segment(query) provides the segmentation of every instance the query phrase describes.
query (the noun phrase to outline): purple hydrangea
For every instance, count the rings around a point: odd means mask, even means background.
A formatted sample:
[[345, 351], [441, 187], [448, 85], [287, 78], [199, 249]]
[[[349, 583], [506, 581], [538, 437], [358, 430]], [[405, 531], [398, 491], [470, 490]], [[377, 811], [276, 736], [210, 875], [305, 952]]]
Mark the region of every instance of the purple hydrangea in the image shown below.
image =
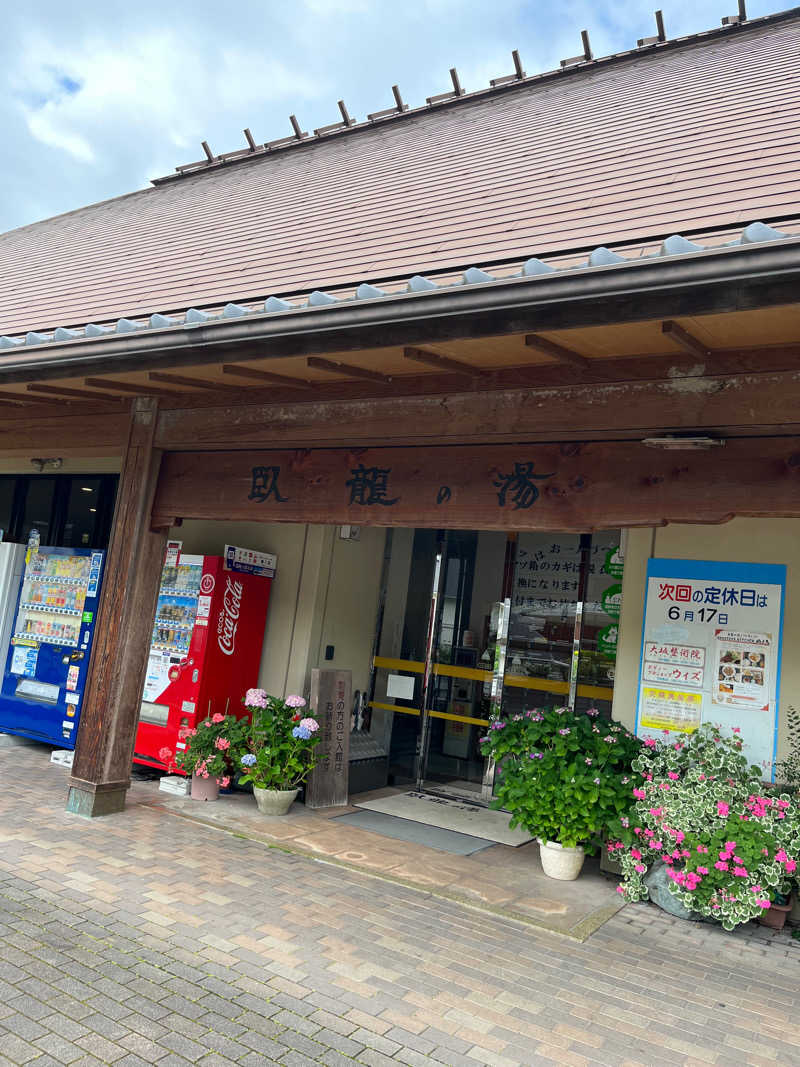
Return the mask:
[[285, 701], [287, 707], [292, 708], [301, 708], [306, 706], [306, 701], [301, 695], [289, 695]]
[[268, 695], [265, 690], [256, 688], [251, 688], [246, 693], [244, 700], [244, 704], [249, 707], [262, 708], [266, 708], [267, 705]]
[[241, 764], [246, 767], [252, 767], [257, 761], [256, 755], [252, 754], [246, 754], [241, 757]]
[[301, 720], [298, 727], [306, 729], [311, 735], [319, 730], [319, 724], [314, 718], [308, 717]]

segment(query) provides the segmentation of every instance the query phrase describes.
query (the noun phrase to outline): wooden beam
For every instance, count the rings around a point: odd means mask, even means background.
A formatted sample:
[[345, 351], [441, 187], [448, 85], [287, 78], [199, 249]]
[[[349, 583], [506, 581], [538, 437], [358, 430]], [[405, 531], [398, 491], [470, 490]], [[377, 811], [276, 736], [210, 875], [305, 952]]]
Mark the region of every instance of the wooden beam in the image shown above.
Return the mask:
[[223, 374], [240, 377], [269, 384], [282, 386], [293, 389], [306, 390], [314, 389], [316, 385], [304, 379], [297, 379], [254, 368], [246, 367], [235, 364], [224, 364], [221, 368]]
[[67, 387], [36, 384], [31, 383], [26, 386], [30, 392], [45, 394], [49, 396], [67, 398], [74, 398], [89, 402], [96, 400], [105, 400], [119, 402], [125, 398], [108, 393], [91, 392]]
[[165, 450], [292, 447], [307, 448], [405, 443], [416, 440], [430, 443], [473, 442], [484, 440], [565, 440], [620, 435], [652, 436], [657, 432], [734, 428], [739, 432], [763, 432], [764, 428], [794, 427], [800, 420], [800, 369], [758, 374], [747, 372], [620, 382], [587, 382], [458, 392], [364, 397], [314, 401], [237, 405], [234, 425], [229, 407], [222, 404], [160, 411], [158, 441]]
[[178, 395], [175, 390], [161, 389], [154, 386], [150, 386], [146, 383], [140, 384], [101, 378], [90, 378], [84, 378], [84, 384], [90, 388], [101, 388], [114, 389], [124, 393], [145, 396], [174, 396]]
[[335, 374], [388, 384], [392, 382], [391, 377], [378, 372], [323, 358], [308, 356], [306, 362], [309, 367], [331, 372]]
[[728, 440], [722, 448], [680, 453], [649, 448], [640, 441], [583, 443], [567, 448], [557, 443], [531, 443], [313, 450], [300, 456], [293, 449], [166, 454], [154, 506], [154, 518], [160, 523], [177, 516], [185, 519], [342, 524], [468, 529], [587, 530], [671, 522], [716, 523], [738, 515], [800, 517], [800, 479], [796, 474], [800, 437]]
[[414, 347], [405, 347], [403, 353], [405, 359], [430, 366], [445, 371], [451, 371], [462, 376], [466, 376], [473, 379], [486, 377], [488, 372], [481, 368], [447, 357], [426, 349]]
[[705, 358], [712, 355], [712, 351], [675, 321], [663, 321], [662, 326], [662, 333], [667, 336], [683, 349], [695, 355]]
[[537, 334], [528, 334], [525, 338], [526, 345], [559, 361], [583, 370], [589, 369], [592, 361], [568, 348], [544, 338]]
[[136, 398], [134, 403], [119, 486], [85, 694], [80, 718], [66, 810], [87, 817], [121, 812], [128, 787], [151, 631], [166, 544], [166, 531], [152, 532], [151, 515], [161, 458], [153, 444], [157, 418], [157, 398]]

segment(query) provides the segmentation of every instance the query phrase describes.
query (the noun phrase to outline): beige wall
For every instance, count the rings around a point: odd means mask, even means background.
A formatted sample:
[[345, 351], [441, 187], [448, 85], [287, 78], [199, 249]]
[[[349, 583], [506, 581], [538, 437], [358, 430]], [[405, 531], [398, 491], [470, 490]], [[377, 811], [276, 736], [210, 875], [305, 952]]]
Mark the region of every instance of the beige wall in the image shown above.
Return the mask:
[[800, 638], [800, 521], [792, 519], [752, 519], [740, 518], [719, 526], [672, 525], [652, 530], [628, 530], [623, 585], [623, 596], [614, 695], [613, 716], [630, 728], [634, 726], [643, 615], [646, 565], [649, 557], [787, 564], [787, 574], [779, 719], [780, 724], [778, 758], [782, 758], [785, 750], [785, 710], [788, 705], [797, 704], [800, 684], [800, 660], [792, 654], [795, 638]]
[[[386, 530], [362, 528], [360, 541], [346, 541], [338, 538], [338, 527], [210, 521], [187, 521], [169, 535], [183, 542], [184, 552], [220, 556], [226, 542], [278, 555], [277, 575], [272, 584], [258, 685], [275, 695], [308, 694], [311, 668], [318, 666], [353, 670], [353, 688], [362, 690], [368, 685]], [[326, 644], [335, 646], [334, 660], [324, 661], [324, 653]]]

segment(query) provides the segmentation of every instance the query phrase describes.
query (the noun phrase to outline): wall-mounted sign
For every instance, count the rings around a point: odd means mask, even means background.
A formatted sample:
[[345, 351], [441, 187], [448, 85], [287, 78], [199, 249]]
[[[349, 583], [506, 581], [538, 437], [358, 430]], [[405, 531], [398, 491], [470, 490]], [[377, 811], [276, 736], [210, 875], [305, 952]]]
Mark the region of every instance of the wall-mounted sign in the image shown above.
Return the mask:
[[648, 564], [637, 714], [637, 735], [644, 737], [694, 730], [704, 721], [740, 731], [746, 757], [763, 770], [765, 779], [773, 780], [776, 748], [781, 645], [786, 569], [784, 565], [652, 559]]
[[276, 574], [277, 564], [277, 559], [276, 555], [230, 545], [225, 545], [224, 554], [224, 566], [226, 570], [259, 575], [274, 578]]

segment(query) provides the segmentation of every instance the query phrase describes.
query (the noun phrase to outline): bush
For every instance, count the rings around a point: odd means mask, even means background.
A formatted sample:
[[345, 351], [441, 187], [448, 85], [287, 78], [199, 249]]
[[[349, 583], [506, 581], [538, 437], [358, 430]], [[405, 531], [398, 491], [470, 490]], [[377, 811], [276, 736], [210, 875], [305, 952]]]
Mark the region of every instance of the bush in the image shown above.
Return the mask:
[[497, 795], [491, 807], [507, 809], [511, 814], [510, 826], [521, 826], [537, 837], [571, 847], [582, 845], [590, 852], [594, 850], [593, 839], [630, 806], [631, 764], [639, 749], [640, 742], [621, 725], [600, 719], [598, 710], [593, 708], [584, 713], [558, 708], [527, 711], [508, 720], [497, 720], [491, 723], [486, 737], [481, 739], [481, 752], [498, 763]]
[[728, 930], [761, 914], [781, 894], [789, 890], [787, 878], [795, 873], [800, 852], [800, 816], [789, 795], [769, 795], [762, 784], [760, 768], [748, 764], [741, 751], [743, 742], [735, 735], [726, 738], [718, 727], [706, 723], [696, 731], [665, 742], [649, 739], [633, 766], [643, 780], [633, 791], [635, 802], [632, 823], [608, 849], [619, 854], [624, 876], [620, 890], [628, 900], [647, 899], [648, 893], [643, 878], [652, 862], [665, 862], [672, 892], [690, 911], [719, 920]]

